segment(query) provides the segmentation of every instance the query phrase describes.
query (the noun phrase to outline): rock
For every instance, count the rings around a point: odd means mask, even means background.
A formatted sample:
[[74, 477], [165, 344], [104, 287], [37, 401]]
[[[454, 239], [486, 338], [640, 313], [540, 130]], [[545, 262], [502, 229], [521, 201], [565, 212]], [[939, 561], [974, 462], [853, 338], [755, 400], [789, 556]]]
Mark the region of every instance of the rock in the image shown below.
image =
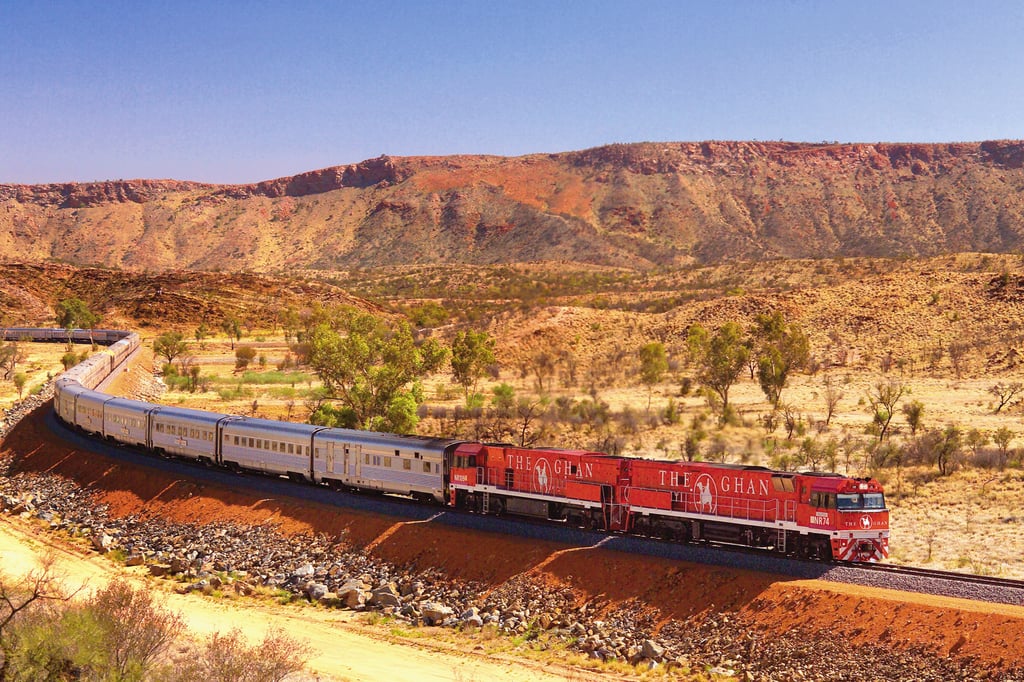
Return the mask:
[[305, 585], [303, 590], [307, 597], [312, 601], [317, 601], [324, 597], [327, 594], [328, 590], [327, 586], [322, 583], [310, 582]]
[[125, 565], [130, 567], [144, 565], [146, 559], [140, 554], [130, 554], [125, 561]]
[[430, 624], [439, 624], [449, 617], [454, 615], [454, 609], [434, 602], [424, 602], [421, 606], [421, 613], [424, 619]]
[[290, 576], [297, 579], [312, 577], [316, 571], [311, 563], [306, 563], [294, 571]]
[[166, 564], [154, 564], [149, 564], [148, 569], [150, 574], [155, 577], [162, 577], [168, 575], [171, 571], [171, 567]]
[[105, 533], [100, 533], [93, 536], [92, 540], [92, 544], [95, 549], [102, 553], [108, 552], [112, 546], [114, 541], [113, 537]]
[[402, 603], [400, 598], [392, 586], [388, 585], [378, 588], [372, 591], [370, 599], [367, 601], [372, 605], [382, 607], [392, 607], [396, 608], [401, 607]]
[[244, 581], [236, 581], [233, 586], [235, 593], [244, 596], [250, 596], [255, 593], [255, 588], [250, 584]]
[[641, 652], [643, 657], [655, 661], [660, 661], [664, 655], [665, 649], [653, 640], [648, 639], [643, 642]]

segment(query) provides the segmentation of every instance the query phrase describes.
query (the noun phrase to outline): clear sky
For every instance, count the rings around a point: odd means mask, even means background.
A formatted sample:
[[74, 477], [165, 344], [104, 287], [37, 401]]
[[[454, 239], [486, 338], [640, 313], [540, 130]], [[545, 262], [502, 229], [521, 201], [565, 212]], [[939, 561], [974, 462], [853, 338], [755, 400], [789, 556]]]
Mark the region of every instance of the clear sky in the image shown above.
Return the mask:
[[474, 0], [458, 2], [340, 0], [220, 2], [0, 0], [0, 183], [31, 183], [134, 178], [168, 178], [225, 183], [258, 181], [379, 156], [469, 153], [512, 155], [580, 149], [616, 142], [721, 140], [874, 141], [940, 142], [1024, 137], [1024, 1], [730, 1]]

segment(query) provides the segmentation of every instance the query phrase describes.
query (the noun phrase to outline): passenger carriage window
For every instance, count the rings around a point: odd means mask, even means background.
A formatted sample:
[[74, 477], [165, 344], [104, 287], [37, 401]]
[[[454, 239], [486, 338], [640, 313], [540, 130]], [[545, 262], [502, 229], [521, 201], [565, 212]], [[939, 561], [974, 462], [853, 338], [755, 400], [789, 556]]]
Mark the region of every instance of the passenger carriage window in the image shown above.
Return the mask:
[[385, 457], [384, 460], [384, 466], [387, 468], [391, 468], [392, 462], [392, 458], [390, 457]]
[[411, 460], [407, 459], [406, 459], [404, 460], [403, 461], [403, 469], [406, 470], [411, 470]]
[[310, 453], [309, 448], [309, 446], [305, 446], [304, 449], [304, 455], [308, 457]]
[[367, 452], [364, 456], [364, 463], [368, 465], [370, 464], [370, 456]]
[[290, 443], [287, 446], [288, 454], [294, 454], [294, 445]]
[[252, 438], [248, 438], [248, 447], [250, 448], [254, 448], [254, 439]]
[[431, 464], [428, 462], [423, 462], [423, 471], [426, 473], [430, 473], [431, 469]]

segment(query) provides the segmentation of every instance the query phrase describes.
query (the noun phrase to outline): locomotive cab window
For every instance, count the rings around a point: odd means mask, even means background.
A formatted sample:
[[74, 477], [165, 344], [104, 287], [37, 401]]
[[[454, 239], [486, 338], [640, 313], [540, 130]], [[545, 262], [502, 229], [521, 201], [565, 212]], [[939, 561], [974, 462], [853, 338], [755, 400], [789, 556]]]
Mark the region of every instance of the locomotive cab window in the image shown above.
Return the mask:
[[837, 505], [836, 495], [831, 493], [812, 491], [810, 498], [810, 505], [819, 508], [835, 509]]
[[873, 493], [857, 494], [838, 494], [838, 508], [842, 510], [881, 510], [885, 508], [883, 493]]

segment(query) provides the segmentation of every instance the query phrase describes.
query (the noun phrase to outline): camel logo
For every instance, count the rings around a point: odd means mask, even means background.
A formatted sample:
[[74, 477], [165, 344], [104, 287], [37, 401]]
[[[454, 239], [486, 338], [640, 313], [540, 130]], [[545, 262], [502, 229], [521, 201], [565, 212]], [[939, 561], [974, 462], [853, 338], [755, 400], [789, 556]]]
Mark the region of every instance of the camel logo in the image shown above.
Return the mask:
[[871, 529], [871, 519], [868, 515], [863, 515], [860, 519], [860, 524], [862, 528], [867, 529]]
[[698, 512], [713, 514], [717, 512], [717, 486], [709, 474], [702, 474], [696, 480], [694, 486], [695, 494], [698, 498], [696, 506]]
[[549, 492], [550, 476], [548, 468], [548, 462], [545, 460], [540, 460], [534, 468], [534, 475], [537, 492], [547, 493]]

